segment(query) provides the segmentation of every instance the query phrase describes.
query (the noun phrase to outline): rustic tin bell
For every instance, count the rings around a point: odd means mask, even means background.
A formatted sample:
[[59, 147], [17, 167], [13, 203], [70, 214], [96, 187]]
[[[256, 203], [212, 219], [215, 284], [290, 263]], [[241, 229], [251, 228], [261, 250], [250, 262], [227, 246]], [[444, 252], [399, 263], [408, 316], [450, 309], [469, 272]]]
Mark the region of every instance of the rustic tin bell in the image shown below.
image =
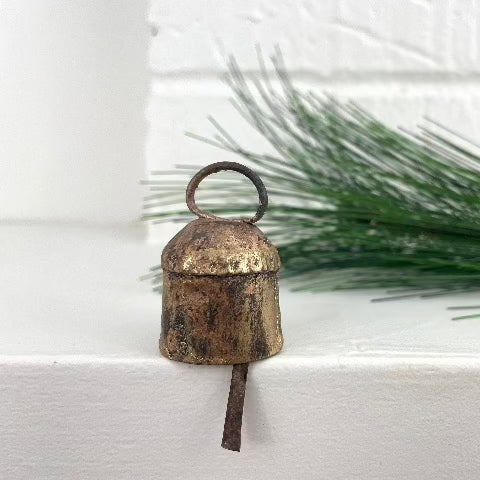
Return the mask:
[[[277, 354], [282, 349], [283, 339], [281, 330], [277, 274], [280, 267], [280, 260], [277, 250], [254, 224], [263, 216], [268, 203], [268, 199], [264, 184], [254, 172], [241, 164], [230, 162], [219, 162], [206, 167], [198, 172], [189, 183], [186, 196], [189, 209], [199, 217], [187, 225], [169, 241], [162, 254], [163, 282], [163, 305], [160, 350], [163, 355], [171, 360], [199, 364], [229, 364], [234, 365], [222, 447], [234, 450], [240, 450], [240, 433], [248, 362], [259, 360]], [[198, 208], [194, 199], [194, 193], [202, 179], [211, 174], [223, 170], [231, 170], [244, 174], [253, 182], [259, 192], [259, 208], [252, 219], [224, 219], [205, 213]]]

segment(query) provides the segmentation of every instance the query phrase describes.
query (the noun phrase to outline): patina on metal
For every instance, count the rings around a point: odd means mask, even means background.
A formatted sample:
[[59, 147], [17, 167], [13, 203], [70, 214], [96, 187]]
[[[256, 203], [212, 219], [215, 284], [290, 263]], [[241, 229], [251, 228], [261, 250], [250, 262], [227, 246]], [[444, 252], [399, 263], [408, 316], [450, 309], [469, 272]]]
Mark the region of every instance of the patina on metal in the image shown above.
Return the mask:
[[[279, 352], [284, 344], [281, 329], [277, 275], [280, 267], [280, 260], [277, 250], [254, 224], [263, 216], [268, 204], [267, 192], [261, 179], [251, 170], [240, 164], [232, 162], [220, 162], [208, 166], [198, 172], [189, 183], [186, 196], [188, 208], [199, 217], [183, 228], [167, 245], [162, 253], [163, 292], [162, 330], [160, 340], [160, 351], [167, 359], [198, 364], [229, 364], [234, 365], [222, 447], [234, 450], [240, 450], [240, 433], [246, 380], [249, 362], [266, 358]], [[259, 195], [259, 205], [256, 213], [251, 219], [225, 219], [204, 212], [196, 205], [194, 197], [195, 191], [202, 179], [211, 174], [223, 170], [231, 170], [244, 174], [255, 184]]]

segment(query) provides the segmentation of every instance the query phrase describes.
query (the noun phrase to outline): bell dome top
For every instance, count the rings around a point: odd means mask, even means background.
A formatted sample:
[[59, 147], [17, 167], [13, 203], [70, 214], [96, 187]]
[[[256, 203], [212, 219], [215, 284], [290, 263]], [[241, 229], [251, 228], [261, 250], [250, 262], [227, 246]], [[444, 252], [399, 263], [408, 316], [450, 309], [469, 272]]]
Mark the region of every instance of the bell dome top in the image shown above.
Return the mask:
[[170, 272], [189, 275], [210, 275], [223, 276], [249, 274], [268, 272], [277, 272], [280, 267], [280, 260], [277, 250], [264, 235], [260, 229], [251, 223], [245, 222], [199, 218], [188, 224], [169, 241], [162, 254], [162, 267], [166, 272]]

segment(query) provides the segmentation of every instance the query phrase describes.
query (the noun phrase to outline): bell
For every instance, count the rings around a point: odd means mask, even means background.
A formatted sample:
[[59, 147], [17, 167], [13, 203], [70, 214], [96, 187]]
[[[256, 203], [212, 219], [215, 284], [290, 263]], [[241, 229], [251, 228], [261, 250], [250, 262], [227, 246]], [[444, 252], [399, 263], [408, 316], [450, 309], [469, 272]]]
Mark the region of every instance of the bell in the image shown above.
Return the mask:
[[[222, 444], [224, 448], [239, 451], [243, 404], [248, 363], [275, 355], [281, 350], [283, 343], [279, 308], [278, 275], [280, 260], [277, 250], [254, 224], [264, 215], [268, 202], [267, 193], [263, 182], [253, 171], [238, 163], [230, 162], [219, 162], [205, 167], [194, 176], [187, 187], [186, 198], [188, 208], [199, 217], [187, 225], [171, 239], [162, 253], [163, 291], [162, 326], [160, 341], [160, 352], [169, 359], [188, 363], [201, 364], [234, 365]], [[255, 184], [259, 195], [259, 206], [254, 217], [247, 219], [224, 219], [204, 212], [197, 207], [194, 196], [196, 188], [205, 177], [222, 170], [231, 170], [244, 174]]]

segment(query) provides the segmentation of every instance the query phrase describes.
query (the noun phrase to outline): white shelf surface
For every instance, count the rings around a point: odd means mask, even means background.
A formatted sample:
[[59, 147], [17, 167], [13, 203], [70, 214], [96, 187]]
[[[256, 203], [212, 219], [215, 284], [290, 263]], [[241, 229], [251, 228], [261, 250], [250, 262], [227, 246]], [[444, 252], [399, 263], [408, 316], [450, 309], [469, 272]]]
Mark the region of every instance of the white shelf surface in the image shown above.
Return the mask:
[[231, 367], [195, 366], [168, 361], [158, 354], [161, 308], [161, 296], [151, 293], [149, 284], [137, 278], [160, 260], [161, 246], [145, 244], [140, 227], [122, 229], [86, 227], [4, 225], [0, 229], [0, 476], [6, 479], [191, 479], [402, 479], [474, 479], [480, 474], [480, 320], [451, 321], [447, 305], [480, 304], [473, 294], [371, 304], [370, 299], [385, 292], [291, 293], [285, 284], [281, 290], [282, 321], [285, 339], [285, 349], [277, 356], [251, 365], [247, 388], [241, 454], [223, 450], [220, 445]]

